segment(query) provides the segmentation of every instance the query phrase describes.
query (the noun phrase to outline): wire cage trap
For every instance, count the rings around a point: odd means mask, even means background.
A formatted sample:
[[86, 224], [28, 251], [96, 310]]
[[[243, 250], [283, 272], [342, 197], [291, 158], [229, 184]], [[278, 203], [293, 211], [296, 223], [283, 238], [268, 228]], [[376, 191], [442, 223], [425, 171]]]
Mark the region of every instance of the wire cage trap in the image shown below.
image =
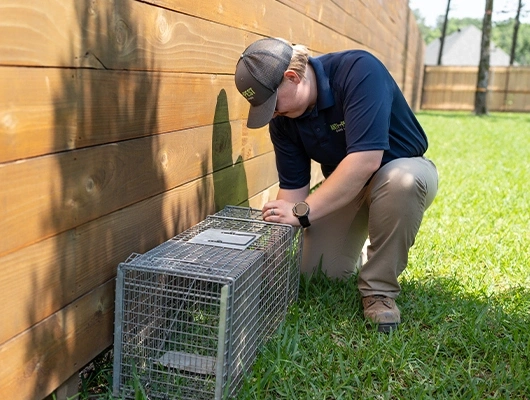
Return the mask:
[[267, 223], [261, 220], [261, 213], [257, 210], [240, 207], [228, 207], [144, 254], [133, 254], [124, 262], [119, 264], [117, 276], [114, 357], [114, 395], [135, 399], [135, 387], [139, 387], [151, 399], [222, 399], [235, 397], [245, 374], [251, 367], [260, 347], [282, 322], [289, 306], [297, 299], [302, 237], [300, 230], [287, 225]]

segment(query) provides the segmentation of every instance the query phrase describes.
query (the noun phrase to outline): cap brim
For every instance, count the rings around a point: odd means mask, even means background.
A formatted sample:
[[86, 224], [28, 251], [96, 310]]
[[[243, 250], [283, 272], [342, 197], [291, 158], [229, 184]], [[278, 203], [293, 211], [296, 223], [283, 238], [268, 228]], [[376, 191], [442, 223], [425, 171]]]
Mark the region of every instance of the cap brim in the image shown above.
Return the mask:
[[251, 106], [249, 111], [247, 123], [247, 127], [254, 129], [260, 128], [268, 124], [272, 118], [274, 114], [276, 108], [277, 96], [277, 91], [275, 91], [265, 102], [258, 106]]

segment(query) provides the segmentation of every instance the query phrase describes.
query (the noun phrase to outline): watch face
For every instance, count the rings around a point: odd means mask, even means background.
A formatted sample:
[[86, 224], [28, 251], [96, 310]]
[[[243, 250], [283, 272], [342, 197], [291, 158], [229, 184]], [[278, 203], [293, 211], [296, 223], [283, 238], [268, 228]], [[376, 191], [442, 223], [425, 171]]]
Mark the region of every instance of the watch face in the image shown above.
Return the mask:
[[308, 214], [309, 210], [309, 206], [304, 202], [300, 202], [295, 205], [295, 212], [296, 216], [303, 216]]

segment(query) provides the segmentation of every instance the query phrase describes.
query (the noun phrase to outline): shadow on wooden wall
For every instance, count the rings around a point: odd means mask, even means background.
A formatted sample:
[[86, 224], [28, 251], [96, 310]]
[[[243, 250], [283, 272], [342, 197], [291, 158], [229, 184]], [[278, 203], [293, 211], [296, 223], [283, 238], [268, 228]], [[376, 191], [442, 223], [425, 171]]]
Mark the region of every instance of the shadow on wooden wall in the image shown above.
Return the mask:
[[214, 200], [216, 212], [227, 205], [235, 205], [248, 206], [249, 193], [246, 174], [242, 157], [240, 154], [234, 164], [232, 160], [232, 132], [229, 115], [227, 95], [224, 89], [218, 94], [214, 117], [212, 139], [212, 153], [214, 192]]
[[[148, 65], [146, 57], [137, 56], [136, 72], [114, 70], [102, 62], [117, 56], [107, 36], [110, 31], [116, 36], [115, 45], [133, 47], [137, 52], [147, 47], [148, 43], [138, 43], [138, 36], [129, 35], [129, 28], [124, 21], [131, 21], [126, 2], [117, 2], [117, 9], [108, 8], [108, 14], [95, 14], [85, 2], [75, 2], [78, 23], [68, 25], [79, 28], [79, 32], [69, 32], [71, 38], [80, 38], [81, 43], [70, 48], [66, 53], [64, 65], [70, 65], [73, 59], [83, 57], [96, 68], [64, 68], [60, 70], [61, 80], [54, 95], [55, 148], [62, 149], [67, 142], [69, 150], [50, 155], [54, 171], [52, 175], [43, 174], [43, 179], [52, 179], [49, 196], [50, 212], [41, 215], [42, 232], [52, 232], [55, 259], [44, 276], [32, 275], [31, 284], [38, 290], [26, 306], [27, 319], [38, 322], [43, 316], [38, 311], [45, 307], [50, 316], [28, 331], [27, 348], [25, 354], [26, 376], [31, 375], [24, 398], [42, 398], [92, 358], [96, 356], [94, 352], [109, 345], [113, 329], [114, 278], [117, 256], [122, 258], [129, 247], [126, 238], [133, 240], [139, 250], [165, 237], [166, 233], [159, 233], [154, 241], [151, 229], [141, 229], [162, 218], [159, 202], [151, 202], [147, 216], [137, 214], [126, 208], [152, 193], [161, 193], [166, 190], [164, 174], [159, 172], [162, 160], [158, 159], [159, 153], [157, 132], [158, 116], [158, 79], [154, 63]], [[77, 48], [86, 49], [85, 54], [75, 54]]]
[[[41, 321], [43, 315], [51, 315], [27, 331], [25, 359], [29, 374], [27, 398], [42, 398], [97, 355], [98, 351], [111, 345], [113, 336], [114, 280], [117, 265], [129, 255], [132, 250], [142, 252], [155, 246], [196, 221], [187, 215], [190, 197], [181, 206], [179, 194], [171, 200], [172, 216], [165, 213], [165, 194], [175, 189], [166, 179], [168, 175], [179, 174], [180, 170], [168, 171], [178, 158], [185, 160], [184, 147], [169, 155], [160, 143], [163, 136], [172, 134], [184, 137], [180, 132], [160, 132], [158, 106], [161, 82], [165, 79], [160, 74], [147, 42], [140, 42], [140, 36], [131, 32], [135, 20], [129, 13], [127, 2], [118, 2], [104, 14], [99, 8], [96, 17], [86, 2], [75, 2], [79, 32], [72, 33], [70, 37], [80, 37], [81, 43], [71, 47], [65, 65], [76, 57], [84, 57], [87, 68], [65, 68], [60, 71], [60, 84], [54, 96], [54, 122], [55, 148], [62, 149], [67, 142], [69, 149], [52, 154], [55, 172], [44, 177], [52, 176], [53, 182], [50, 186], [50, 212], [41, 215], [42, 232], [50, 232], [56, 258], [45, 275], [33, 275], [31, 280], [38, 293], [25, 305], [29, 321]], [[205, 154], [199, 156], [203, 171], [200, 178], [205, 184], [193, 184], [196, 190], [193, 200], [196, 215], [205, 216], [212, 212], [212, 196], [216, 211], [228, 204], [248, 204], [249, 193], [242, 156], [232, 163], [232, 136], [226, 91], [222, 89], [218, 95], [212, 127], [212, 160]], [[134, 70], [120, 70], [112, 65], [120, 65], [119, 56], [128, 54], [127, 49], [135, 49]], [[75, 54], [75, 48], [87, 49], [83, 55]], [[171, 221], [172, 217], [180, 216], [186, 221]], [[173, 104], [176, 113], [180, 104]]]

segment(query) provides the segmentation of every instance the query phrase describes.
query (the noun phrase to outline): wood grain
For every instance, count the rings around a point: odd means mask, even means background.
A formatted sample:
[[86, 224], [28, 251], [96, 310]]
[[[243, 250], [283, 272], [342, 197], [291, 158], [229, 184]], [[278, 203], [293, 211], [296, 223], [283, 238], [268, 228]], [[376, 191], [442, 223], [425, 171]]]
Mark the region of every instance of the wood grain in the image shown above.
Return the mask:
[[[201, 176], [234, 164], [231, 137], [231, 127], [229, 123], [216, 125], [208, 129], [200, 129], [138, 139], [35, 158], [13, 163], [0, 164], [0, 180], [3, 184], [0, 235], [4, 238], [0, 243], [0, 255], [7, 253], [67, 230], [195, 179]], [[259, 157], [246, 161], [246, 167], [251, 168], [256, 164], [263, 170], [257, 174], [248, 176], [249, 189], [259, 185], [258, 181], [267, 177], [267, 171], [275, 170], [273, 153], [267, 153]], [[9, 232], [18, 232], [14, 236]]]
[[4, 162], [134, 138], [202, 126], [209, 126], [233, 120], [246, 119], [249, 105], [237, 91], [232, 76], [192, 74], [88, 70], [0, 67], [0, 158], [0, 162]]
[[0, 398], [5, 399], [42, 399], [92, 359], [102, 350], [112, 344], [114, 299], [114, 279], [100, 286], [58, 312], [47, 318], [23, 333], [0, 345], [0, 359], [2, 363], [0, 370]]
[[85, 67], [105, 69], [151, 70], [201, 73], [233, 73], [235, 62], [244, 47], [245, 37], [243, 33], [235, 35], [232, 27], [204, 20], [199, 13], [199, 18], [134, 1], [125, 0], [92, 2], [69, 0], [50, 0], [42, 3], [29, 0], [4, 0], [0, 5], [0, 65], [63, 67]]
[[[274, 0], [251, 1], [225, 0], [200, 1], [190, 0], [146, 0], [150, 3], [190, 15], [199, 15], [210, 21], [228, 25], [241, 30], [268, 37], [282, 37], [294, 43], [301, 43], [320, 53], [355, 47], [357, 43], [340, 34], [330, 27], [324, 25], [305, 17], [295, 10]], [[250, 38], [248, 45], [255, 39]]]

